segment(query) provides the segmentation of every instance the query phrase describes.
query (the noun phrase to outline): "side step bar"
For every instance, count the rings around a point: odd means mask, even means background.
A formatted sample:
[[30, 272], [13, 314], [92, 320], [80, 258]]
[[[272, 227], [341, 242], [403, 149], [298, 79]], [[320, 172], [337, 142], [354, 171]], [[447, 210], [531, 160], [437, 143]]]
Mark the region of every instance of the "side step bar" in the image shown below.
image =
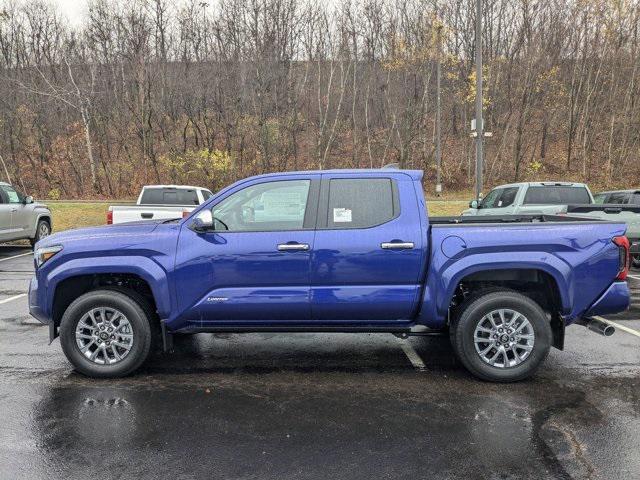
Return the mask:
[[273, 326], [248, 325], [242, 326], [229, 326], [219, 325], [214, 327], [192, 328], [185, 329], [172, 332], [168, 330], [164, 321], [161, 321], [161, 333], [163, 341], [163, 351], [168, 352], [173, 349], [173, 335], [178, 334], [213, 333], [389, 333], [404, 340], [410, 336], [445, 336], [449, 334], [447, 329], [436, 330], [421, 326], [405, 327], [373, 326], [289, 326], [285, 325]]

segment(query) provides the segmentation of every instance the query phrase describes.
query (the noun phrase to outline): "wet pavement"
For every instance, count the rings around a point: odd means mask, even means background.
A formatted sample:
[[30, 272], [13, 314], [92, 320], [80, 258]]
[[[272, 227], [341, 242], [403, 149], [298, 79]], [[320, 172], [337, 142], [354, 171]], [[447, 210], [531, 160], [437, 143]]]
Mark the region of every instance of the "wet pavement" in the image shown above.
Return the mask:
[[[474, 380], [456, 361], [446, 338], [412, 338], [406, 342], [383, 334], [289, 334], [199, 335], [177, 339], [174, 355], [154, 357], [138, 375], [116, 381], [87, 379], [73, 372], [60, 350], [59, 340], [48, 346], [48, 330], [28, 315], [26, 295], [33, 262], [26, 248], [0, 247], [0, 478], [168, 478], [185, 479], [208, 478], [277, 479], [468, 478], [491, 479], [557, 478], [632, 479], [640, 478], [640, 338], [620, 331], [608, 339], [576, 326], [568, 329], [565, 352], [553, 350], [540, 372], [533, 379], [513, 385], [498, 385]], [[630, 281], [636, 303], [628, 313], [610, 319], [640, 331], [640, 271]], [[413, 365], [406, 352], [413, 349], [425, 367]]]

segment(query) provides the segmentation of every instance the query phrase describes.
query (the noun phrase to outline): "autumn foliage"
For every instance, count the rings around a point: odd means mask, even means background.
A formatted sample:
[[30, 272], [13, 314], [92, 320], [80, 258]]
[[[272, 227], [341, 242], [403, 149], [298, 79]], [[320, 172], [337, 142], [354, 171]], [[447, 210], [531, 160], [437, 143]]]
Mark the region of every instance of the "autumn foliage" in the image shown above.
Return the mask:
[[[88, 15], [80, 26], [70, 26], [51, 4], [38, 0], [0, 2], [0, 25], [0, 179], [7, 178], [23, 190], [44, 198], [132, 198], [145, 183], [188, 183], [216, 189], [243, 176], [279, 170], [382, 166], [389, 163], [426, 170], [425, 189], [434, 189], [435, 68], [438, 57], [438, 29], [442, 37], [443, 177], [446, 189], [467, 189], [472, 185], [474, 148], [469, 132], [474, 96], [474, 2], [467, 0], [338, 0], [332, 3], [307, 0], [225, 0], [173, 2], [168, 0], [90, 1]], [[640, 3], [636, 0], [586, 0], [563, 2], [519, 0], [485, 0], [484, 57], [486, 127], [495, 135], [486, 141], [486, 175], [488, 184], [529, 179], [569, 179], [589, 182], [597, 187], [640, 184], [640, 44]]]

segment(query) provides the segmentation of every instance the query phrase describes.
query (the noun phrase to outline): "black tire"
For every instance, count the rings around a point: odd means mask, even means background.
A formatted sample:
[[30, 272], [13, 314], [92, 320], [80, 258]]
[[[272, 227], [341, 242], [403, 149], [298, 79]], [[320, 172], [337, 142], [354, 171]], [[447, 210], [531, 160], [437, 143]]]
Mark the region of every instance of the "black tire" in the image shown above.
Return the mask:
[[[550, 323], [545, 313], [539, 305], [531, 299], [514, 291], [505, 289], [482, 292], [472, 296], [457, 309], [450, 328], [450, 337], [453, 348], [457, 356], [466, 368], [475, 376], [483, 380], [505, 383], [519, 381], [530, 377], [540, 366], [548, 355], [552, 341], [552, 333]], [[486, 314], [499, 309], [511, 309], [524, 315], [530, 321], [535, 337], [533, 348], [527, 357], [519, 365], [503, 367], [493, 366], [483, 360], [475, 348], [474, 337], [476, 327]]]
[[[32, 249], [40, 239], [45, 237], [51, 234], [51, 227], [49, 221], [44, 219], [40, 219], [36, 227], [35, 237], [30, 239], [31, 247], [32, 245]], [[46, 231], [46, 234], [43, 233]]]
[[[113, 378], [122, 377], [132, 373], [142, 365], [149, 356], [152, 336], [150, 320], [144, 308], [129, 295], [110, 289], [102, 289], [89, 292], [76, 299], [67, 309], [62, 318], [60, 328], [60, 335], [61, 343], [64, 354], [77, 371], [87, 376], [98, 378]], [[108, 307], [117, 309], [125, 315], [130, 322], [134, 337], [133, 345], [127, 355], [117, 363], [101, 365], [93, 362], [83, 355], [76, 342], [75, 333], [77, 325], [85, 313], [96, 307]]]

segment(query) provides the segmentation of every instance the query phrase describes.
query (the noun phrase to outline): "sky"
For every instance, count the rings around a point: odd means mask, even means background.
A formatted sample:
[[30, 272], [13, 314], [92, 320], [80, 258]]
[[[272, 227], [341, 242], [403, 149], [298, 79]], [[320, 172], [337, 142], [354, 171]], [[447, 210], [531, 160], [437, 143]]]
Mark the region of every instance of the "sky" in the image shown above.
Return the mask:
[[61, 13], [63, 13], [68, 19], [72, 25], [77, 26], [82, 22], [86, 13], [88, 1], [86, 0], [50, 0], [51, 3], [57, 5]]

